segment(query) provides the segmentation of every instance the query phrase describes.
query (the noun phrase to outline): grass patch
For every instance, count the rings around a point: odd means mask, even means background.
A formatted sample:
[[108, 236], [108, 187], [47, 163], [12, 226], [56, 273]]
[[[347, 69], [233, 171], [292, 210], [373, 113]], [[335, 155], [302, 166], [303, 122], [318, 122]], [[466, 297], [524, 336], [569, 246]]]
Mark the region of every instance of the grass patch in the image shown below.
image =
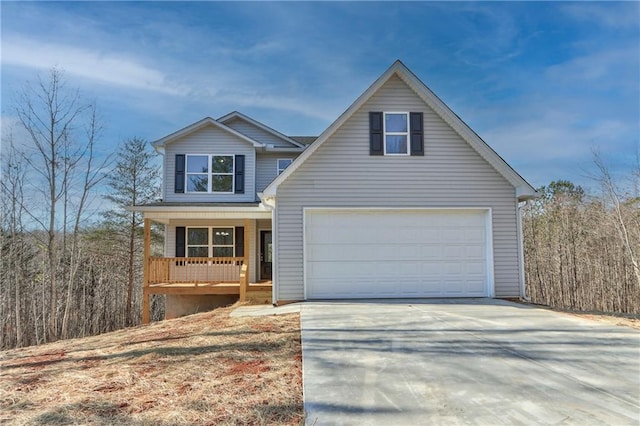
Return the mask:
[[271, 424], [298, 425], [303, 423], [300, 331], [298, 314], [261, 317], [229, 317], [230, 307], [210, 312], [87, 338], [62, 341], [40, 346], [0, 352], [0, 423], [13, 425], [34, 424], [59, 425], [71, 424], [138, 425], [264, 425]]

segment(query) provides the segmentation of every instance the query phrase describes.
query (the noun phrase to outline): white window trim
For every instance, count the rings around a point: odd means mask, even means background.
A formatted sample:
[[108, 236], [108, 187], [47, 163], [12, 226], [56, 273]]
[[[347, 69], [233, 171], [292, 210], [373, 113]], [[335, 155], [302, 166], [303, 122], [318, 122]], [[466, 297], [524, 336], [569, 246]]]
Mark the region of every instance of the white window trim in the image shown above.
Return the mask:
[[[276, 163], [277, 167], [277, 175], [280, 175], [293, 161], [293, 159], [289, 158], [278, 158]], [[289, 161], [289, 163], [286, 167], [282, 168], [280, 168], [280, 161]]]
[[[184, 182], [185, 193], [192, 194], [235, 194], [235, 154], [215, 154], [186, 154], [185, 157], [185, 184]], [[195, 157], [198, 156], [206, 156], [208, 168], [207, 175], [207, 192], [195, 191], [188, 191], [188, 181], [189, 175], [206, 174], [204, 173], [188, 172], [188, 161], [189, 157]], [[231, 173], [214, 173], [212, 169], [212, 159], [217, 156], [226, 156], [232, 158], [233, 166]], [[228, 176], [231, 175], [231, 191], [220, 192], [218, 191], [214, 192], [212, 184], [213, 176]]]
[[[186, 227], [185, 232], [185, 257], [191, 257], [189, 254], [189, 247], [206, 247], [208, 248], [206, 257], [211, 257], [211, 229], [206, 226], [192, 226], [190, 227]], [[208, 243], [207, 245], [201, 244], [189, 244], [189, 229], [207, 229], [207, 233]]]
[[[383, 140], [384, 156], [410, 156], [410, 121], [409, 112], [399, 111], [401, 112], [395, 112], [392, 111], [388, 112], [383, 112]], [[406, 116], [407, 132], [386, 132], [386, 116], [389, 115], [401, 115], [401, 114]], [[406, 147], [407, 145], [406, 153], [387, 153], [387, 135], [394, 136], [406, 136]]]
[[[233, 255], [229, 257], [235, 257], [236, 247], [236, 226], [227, 225], [207, 226], [197, 226], [195, 225], [186, 227], [185, 234], [185, 257], [189, 258], [189, 247], [206, 247], [204, 245], [190, 245], [188, 240], [189, 236], [189, 229], [202, 229], [204, 228], [208, 230], [208, 249], [208, 257], [213, 257], [213, 247], [232, 247], [233, 251]], [[232, 229], [233, 245], [214, 245], [213, 234], [213, 229], [221, 229], [223, 228], [228, 228]]]
[[[185, 161], [184, 170], [185, 178], [184, 187], [185, 193], [194, 194], [206, 194], [210, 192], [210, 186], [211, 182], [209, 170], [210, 168], [210, 157], [206, 154], [185, 154]], [[207, 192], [197, 191], [189, 191], [189, 175], [204, 175], [207, 175]], [[204, 157], [207, 156], [207, 172], [189, 172], [188, 169], [189, 161], [189, 157]]]

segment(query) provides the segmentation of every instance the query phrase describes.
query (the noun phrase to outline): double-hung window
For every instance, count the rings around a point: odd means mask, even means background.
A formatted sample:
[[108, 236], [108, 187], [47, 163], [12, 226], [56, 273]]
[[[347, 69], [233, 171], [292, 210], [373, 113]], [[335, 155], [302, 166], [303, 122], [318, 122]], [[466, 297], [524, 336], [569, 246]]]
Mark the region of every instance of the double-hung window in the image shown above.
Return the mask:
[[230, 227], [228, 228], [212, 228], [212, 257], [234, 257], [234, 228]]
[[277, 162], [277, 173], [278, 175], [282, 173], [286, 167], [287, 167], [292, 163], [292, 159], [278, 159]]
[[209, 252], [210, 241], [209, 234], [209, 228], [203, 228], [189, 227], [187, 233], [187, 257], [210, 257]]
[[409, 155], [409, 113], [401, 112], [384, 112], [384, 155]]
[[188, 227], [186, 235], [187, 257], [234, 257], [235, 243], [234, 239], [235, 231], [234, 227]]
[[234, 155], [186, 155], [186, 186], [187, 192], [220, 193], [234, 193]]
[[187, 192], [209, 192], [209, 166], [208, 168], [209, 159], [209, 155], [188, 155], [186, 158], [186, 168]]

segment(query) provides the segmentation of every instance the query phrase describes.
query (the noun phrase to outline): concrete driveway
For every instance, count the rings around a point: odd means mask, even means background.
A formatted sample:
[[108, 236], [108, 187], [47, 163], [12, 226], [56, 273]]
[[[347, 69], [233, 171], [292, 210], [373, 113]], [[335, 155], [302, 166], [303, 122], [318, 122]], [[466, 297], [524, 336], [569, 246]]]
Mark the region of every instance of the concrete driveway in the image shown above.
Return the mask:
[[451, 301], [353, 302], [304, 303], [301, 307], [304, 397], [308, 425], [388, 425], [521, 424], [605, 424], [609, 425], [640, 424], [640, 333], [633, 329], [608, 325], [563, 314], [502, 301], [474, 299]]

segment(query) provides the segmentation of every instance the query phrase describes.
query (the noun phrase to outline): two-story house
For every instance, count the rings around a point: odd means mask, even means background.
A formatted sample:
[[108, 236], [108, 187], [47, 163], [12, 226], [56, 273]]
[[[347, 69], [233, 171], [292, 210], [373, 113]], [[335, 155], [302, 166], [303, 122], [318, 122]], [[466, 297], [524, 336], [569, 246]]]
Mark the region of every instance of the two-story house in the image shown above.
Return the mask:
[[[207, 118], [152, 143], [163, 156], [163, 202], [133, 208], [144, 212], [146, 233], [144, 301], [144, 321], [148, 320], [148, 295], [158, 293], [171, 295], [166, 304], [180, 305], [180, 312], [206, 307], [203, 297], [227, 295], [236, 299], [266, 298], [275, 304], [312, 299], [462, 297], [521, 297], [524, 290], [519, 204], [536, 196], [535, 190], [480, 138], [401, 62], [397, 61], [317, 138], [288, 137], [236, 111], [216, 120]], [[150, 220], [165, 224], [165, 258], [149, 257], [148, 240]]]

